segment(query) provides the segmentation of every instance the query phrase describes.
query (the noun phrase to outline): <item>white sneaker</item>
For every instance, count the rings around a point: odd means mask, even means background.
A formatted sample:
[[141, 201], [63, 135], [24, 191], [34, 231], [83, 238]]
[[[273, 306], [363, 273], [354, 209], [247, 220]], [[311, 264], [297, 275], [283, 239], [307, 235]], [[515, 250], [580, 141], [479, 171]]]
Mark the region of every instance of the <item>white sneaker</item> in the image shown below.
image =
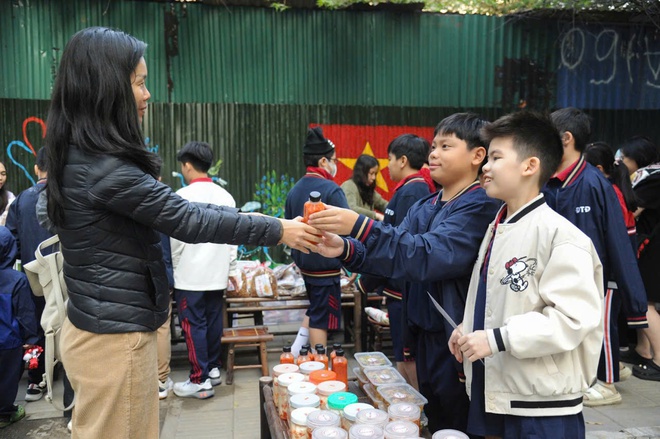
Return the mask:
[[163, 399], [167, 398], [168, 395], [170, 390], [172, 390], [174, 384], [170, 377], [168, 377], [165, 382], [163, 382], [159, 381], [159, 387], [158, 385], [159, 395], [159, 399]]
[[173, 389], [176, 396], [183, 397], [190, 397], [200, 399], [205, 399], [214, 396], [214, 392], [210, 378], [203, 382], [204, 383], [196, 384], [191, 382], [189, 378], [186, 382], [179, 382], [174, 384]]
[[216, 367], [216, 368], [211, 369], [209, 372], [209, 378], [212, 386], [216, 386], [220, 384], [221, 384], [222, 380], [221, 373], [220, 369]]
[[67, 428], [69, 432], [72, 432], [72, 420], [69, 420], [68, 425], [67, 423]]

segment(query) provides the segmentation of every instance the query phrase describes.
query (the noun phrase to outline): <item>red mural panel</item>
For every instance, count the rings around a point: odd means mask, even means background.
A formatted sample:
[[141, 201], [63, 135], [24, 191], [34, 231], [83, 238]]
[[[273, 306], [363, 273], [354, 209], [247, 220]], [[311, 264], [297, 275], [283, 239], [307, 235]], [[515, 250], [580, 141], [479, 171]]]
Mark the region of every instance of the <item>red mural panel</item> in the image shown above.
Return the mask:
[[389, 126], [349, 125], [342, 124], [336, 125], [310, 124], [310, 127], [318, 126], [322, 127], [325, 137], [333, 142], [336, 147], [338, 162], [338, 170], [335, 182], [340, 184], [352, 177], [352, 170], [358, 156], [362, 154], [372, 155], [378, 160], [381, 168], [377, 178], [377, 189], [383, 197], [389, 200], [396, 185], [390, 178], [387, 166], [388, 160], [387, 147], [393, 139], [402, 134], [412, 133], [425, 138], [430, 142], [432, 141], [434, 127]]

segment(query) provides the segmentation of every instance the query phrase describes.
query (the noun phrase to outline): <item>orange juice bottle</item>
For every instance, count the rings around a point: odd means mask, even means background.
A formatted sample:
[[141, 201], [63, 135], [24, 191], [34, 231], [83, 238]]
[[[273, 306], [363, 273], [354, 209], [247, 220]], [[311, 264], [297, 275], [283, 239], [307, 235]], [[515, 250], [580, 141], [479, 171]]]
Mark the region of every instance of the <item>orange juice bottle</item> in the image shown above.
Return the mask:
[[297, 359], [297, 364], [299, 367], [302, 363], [311, 361], [308, 355], [308, 350], [305, 348], [301, 348], [299, 355]]
[[309, 361], [314, 361], [314, 355], [311, 348], [311, 345], [308, 343], [301, 347], [301, 349], [306, 349], [307, 351], [307, 355], [309, 358], [308, 362]]
[[336, 351], [342, 349], [342, 345], [339, 343], [334, 343], [333, 346], [333, 350], [330, 354], [329, 359], [329, 364], [332, 368], [332, 364], [336, 356]]
[[304, 215], [303, 222], [307, 223], [311, 214], [321, 211], [325, 210], [325, 205], [321, 201], [321, 194], [317, 191], [311, 191], [309, 197], [309, 201], [305, 202], [304, 207]]
[[319, 362], [324, 363], [326, 371], [328, 368], [328, 362], [329, 360], [324, 347], [321, 345], [317, 345], [315, 357], [315, 361]]
[[347, 375], [348, 361], [344, 356], [344, 352], [341, 348], [336, 351], [336, 355], [332, 362], [332, 366], [333, 370], [336, 374], [337, 381], [340, 381], [347, 385]]
[[291, 352], [291, 346], [288, 346], [288, 345], [283, 347], [283, 352], [280, 357], [280, 364], [294, 364], [295, 362], [294, 356]]

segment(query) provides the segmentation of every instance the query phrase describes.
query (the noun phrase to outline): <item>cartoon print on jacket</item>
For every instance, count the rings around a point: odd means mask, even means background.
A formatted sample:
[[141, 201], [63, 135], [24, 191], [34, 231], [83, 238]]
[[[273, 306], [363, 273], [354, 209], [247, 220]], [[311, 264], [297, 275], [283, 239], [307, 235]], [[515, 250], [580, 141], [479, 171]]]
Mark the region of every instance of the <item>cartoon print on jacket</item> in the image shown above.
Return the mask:
[[510, 288], [515, 292], [523, 292], [528, 286], [528, 282], [524, 279], [529, 276], [533, 276], [536, 270], [537, 264], [537, 260], [533, 258], [528, 258], [526, 256], [518, 258], [515, 257], [505, 264], [505, 268], [507, 272], [507, 276], [506, 276], [500, 280], [501, 284], [504, 285], [509, 284]]

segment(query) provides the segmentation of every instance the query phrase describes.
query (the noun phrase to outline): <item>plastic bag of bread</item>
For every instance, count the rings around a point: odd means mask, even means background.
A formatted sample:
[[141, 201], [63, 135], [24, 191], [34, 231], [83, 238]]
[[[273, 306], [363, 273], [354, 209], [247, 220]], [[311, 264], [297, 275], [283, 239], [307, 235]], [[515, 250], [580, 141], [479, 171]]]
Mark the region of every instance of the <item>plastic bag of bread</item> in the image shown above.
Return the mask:
[[264, 266], [260, 266], [247, 273], [250, 293], [252, 297], [269, 298], [278, 298], [277, 281], [272, 271]]
[[235, 288], [233, 282], [228, 282], [226, 293], [227, 298], [247, 298], [251, 296], [248, 286], [247, 278], [245, 273], [243, 270], [239, 270], [237, 278], [238, 280], [238, 289]]

